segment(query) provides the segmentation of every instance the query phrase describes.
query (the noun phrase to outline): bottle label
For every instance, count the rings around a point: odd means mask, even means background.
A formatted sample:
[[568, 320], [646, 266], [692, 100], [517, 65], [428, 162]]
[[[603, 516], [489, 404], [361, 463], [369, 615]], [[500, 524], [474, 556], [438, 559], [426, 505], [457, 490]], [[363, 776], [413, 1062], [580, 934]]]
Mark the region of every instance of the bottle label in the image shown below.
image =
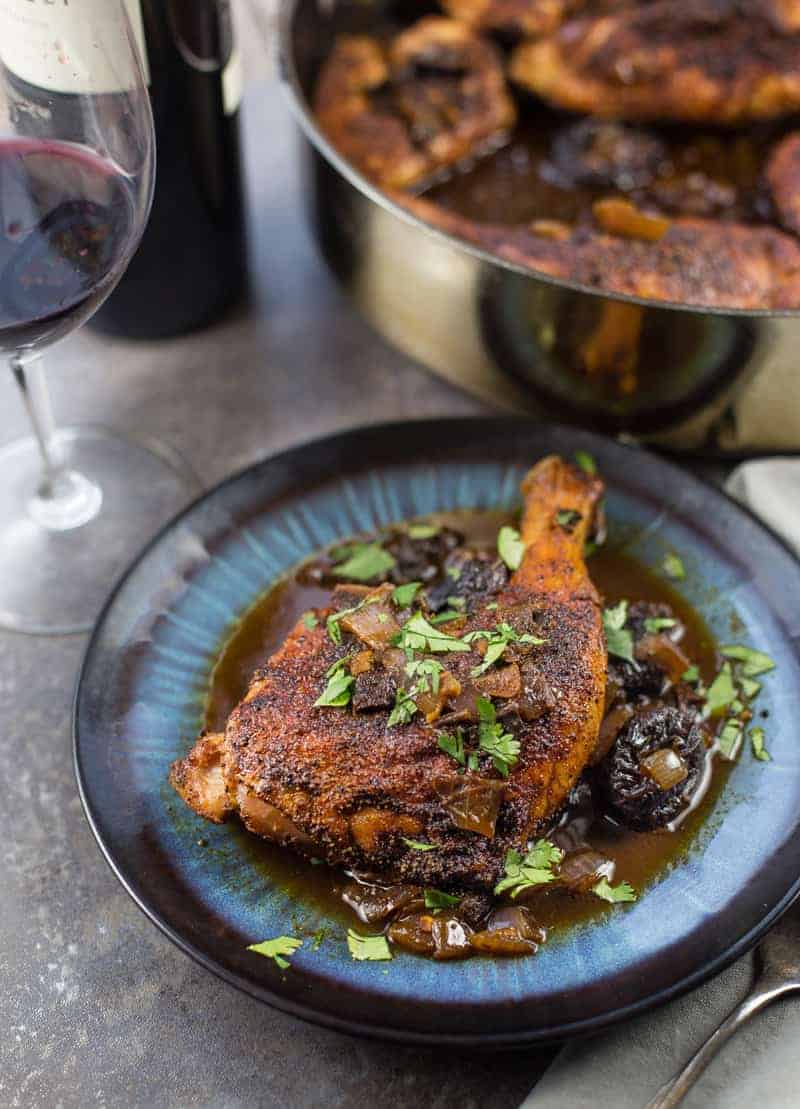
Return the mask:
[[[121, 92], [132, 88], [130, 53], [126, 48], [119, 10], [107, 0], [0, 0], [0, 60], [15, 75], [30, 84], [51, 92], [86, 95]], [[147, 81], [149, 77], [140, 0], [123, 0], [140, 50]]]

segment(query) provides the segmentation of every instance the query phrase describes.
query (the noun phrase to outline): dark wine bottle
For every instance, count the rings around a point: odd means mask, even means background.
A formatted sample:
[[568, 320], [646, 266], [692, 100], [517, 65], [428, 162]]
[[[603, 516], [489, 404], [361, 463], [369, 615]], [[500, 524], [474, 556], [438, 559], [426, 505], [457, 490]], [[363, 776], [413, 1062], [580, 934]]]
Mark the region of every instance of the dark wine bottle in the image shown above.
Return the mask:
[[140, 0], [157, 143], [157, 180], [152, 214], [139, 248], [120, 284], [89, 324], [105, 332], [134, 338], [153, 339], [182, 334], [212, 322], [243, 295], [246, 267], [239, 133], [240, 68], [234, 40], [229, 0]]
[[[157, 181], [152, 213], [138, 250], [120, 283], [89, 324], [102, 331], [132, 338], [154, 339], [186, 333], [213, 321], [242, 296], [247, 278], [239, 134], [240, 60], [235, 44], [229, 0], [124, 0], [142, 47], [154, 116], [157, 144]], [[51, 44], [57, 40], [60, 21], [80, 19], [81, 12], [108, 0], [11, 0], [0, 5], [0, 59], [5, 63], [2, 39], [14, 36], [13, 65], [5, 64], [6, 79], [18, 93], [17, 118], [25, 117], [25, 132], [32, 136], [48, 133], [48, 119], [58, 113], [61, 135], [69, 135], [70, 112], [80, 112], [74, 92], [96, 94], [100, 111], [104, 97], [115, 95], [114, 58], [100, 59], [93, 73], [74, 72], [69, 65], [54, 65]]]

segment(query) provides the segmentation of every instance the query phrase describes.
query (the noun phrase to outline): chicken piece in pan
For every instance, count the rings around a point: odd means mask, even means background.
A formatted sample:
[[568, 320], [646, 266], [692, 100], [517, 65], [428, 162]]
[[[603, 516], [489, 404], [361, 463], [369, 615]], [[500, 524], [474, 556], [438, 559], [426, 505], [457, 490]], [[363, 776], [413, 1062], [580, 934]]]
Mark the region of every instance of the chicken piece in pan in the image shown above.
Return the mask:
[[402, 197], [400, 193], [395, 198], [424, 221], [514, 263], [551, 276], [616, 293], [699, 306], [738, 309], [800, 309], [800, 245], [794, 237], [770, 227], [692, 218], [670, 218], [640, 210], [621, 198], [610, 198], [595, 205], [598, 226], [571, 226], [557, 221], [541, 220], [526, 226], [483, 224], [463, 218], [421, 198]]
[[778, 220], [786, 229], [800, 235], [800, 133], [792, 133], [778, 143], [771, 155], [765, 170], [765, 179]]
[[548, 37], [520, 44], [511, 59], [511, 79], [558, 108], [621, 120], [659, 120], [732, 125], [786, 115], [800, 109], [800, 49], [796, 5], [765, 0], [660, 0], [610, 13], [572, 20]]
[[[453, 18], [480, 30], [495, 30], [503, 33], [533, 37], [552, 33], [559, 28], [564, 21], [587, 6], [588, 0], [442, 0], [442, 5]], [[620, 6], [625, 0], [606, 0], [602, 7]]]
[[426, 17], [386, 43], [368, 36], [340, 36], [322, 70], [316, 91], [314, 107], [320, 126], [339, 152], [380, 186], [402, 188], [412, 186], [467, 157], [477, 155], [501, 142], [516, 120], [516, 110], [506, 87], [501, 57], [496, 48], [462, 24], [445, 18]]

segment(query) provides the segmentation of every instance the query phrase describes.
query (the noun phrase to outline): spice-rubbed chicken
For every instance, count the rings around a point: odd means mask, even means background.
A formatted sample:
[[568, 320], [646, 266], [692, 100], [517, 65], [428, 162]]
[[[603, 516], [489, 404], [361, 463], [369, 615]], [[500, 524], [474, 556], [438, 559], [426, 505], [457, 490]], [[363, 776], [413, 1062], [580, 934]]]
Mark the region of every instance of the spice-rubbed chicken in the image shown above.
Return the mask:
[[367, 36], [340, 36], [322, 70], [315, 94], [314, 108], [321, 127], [339, 151], [371, 179], [384, 186], [407, 187], [466, 157], [497, 144], [516, 120], [516, 111], [507, 90], [500, 55], [493, 45], [470, 31], [465, 25], [444, 18], [426, 17], [387, 43]]
[[[250, 831], [335, 863], [390, 878], [482, 891], [496, 885], [508, 847], [521, 848], [553, 819], [595, 750], [604, 707], [607, 667], [600, 600], [584, 566], [583, 551], [603, 489], [600, 480], [552, 456], [534, 466], [525, 481], [521, 563], [490, 603], [478, 595], [472, 610], [438, 623], [424, 600], [393, 596], [393, 586], [341, 586], [313, 629], [302, 620], [252, 683], [244, 700], [231, 714], [224, 734], [202, 737], [189, 756], [173, 765], [170, 781], [189, 805], [214, 822], [236, 811]], [[472, 583], [489, 580], [495, 571], [460, 563]], [[407, 840], [434, 845], [436, 850], [416, 851]]]
[[452, 17], [480, 30], [494, 30], [513, 35], [538, 36], [553, 33], [568, 19], [590, 8], [594, 13], [611, 11], [633, 4], [637, 0], [442, 0], [442, 5]]
[[790, 114], [800, 108], [800, 37], [797, 32], [797, 5], [757, 0], [662, 0], [608, 14], [572, 20], [549, 37], [521, 44], [514, 53], [510, 69], [512, 79], [559, 108], [624, 120], [671, 120], [729, 125]]
[[642, 212], [620, 197], [596, 204], [597, 226], [572, 226], [558, 221], [542, 220], [523, 226], [484, 224], [465, 219], [426, 200], [395, 194], [396, 200], [427, 222], [520, 266], [616, 293], [707, 307], [800, 309], [800, 244], [795, 237], [770, 227], [685, 218], [671, 219], [657, 214]]
[[772, 153], [765, 170], [766, 181], [778, 220], [788, 230], [800, 235], [800, 133], [792, 133], [779, 143]]

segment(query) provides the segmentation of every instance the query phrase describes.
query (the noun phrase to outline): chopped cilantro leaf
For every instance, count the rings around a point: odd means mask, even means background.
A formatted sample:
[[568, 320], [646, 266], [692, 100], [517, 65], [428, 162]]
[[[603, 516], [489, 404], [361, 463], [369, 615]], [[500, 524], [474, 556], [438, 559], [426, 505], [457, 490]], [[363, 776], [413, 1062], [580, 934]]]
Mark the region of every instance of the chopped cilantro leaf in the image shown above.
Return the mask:
[[317, 627], [319, 622], [315, 614], [311, 610], [305, 612], [302, 617], [304, 625], [308, 630], [312, 630]]
[[501, 528], [498, 534], [497, 543], [498, 553], [510, 570], [516, 571], [521, 564], [525, 548], [519, 532], [514, 528], [508, 525]]
[[457, 728], [454, 734], [440, 733], [437, 738], [438, 745], [441, 750], [452, 757], [460, 766], [464, 766], [466, 760], [465, 753], [463, 732], [461, 728]]
[[462, 616], [464, 614], [457, 610], [450, 609], [431, 617], [430, 622], [434, 625], [438, 625], [447, 623]]
[[360, 581], [369, 581], [386, 573], [396, 565], [396, 560], [377, 543], [354, 545], [345, 561], [332, 568], [331, 573], [336, 576], [349, 580]]
[[397, 637], [397, 645], [407, 651], [428, 651], [434, 653], [459, 652], [468, 652], [470, 648], [467, 643], [438, 629], [428, 622], [421, 613], [417, 612], [405, 624]]
[[469, 754], [467, 761], [467, 769], [473, 772], [479, 771], [479, 764], [478, 755], [475, 751]]
[[686, 575], [684, 564], [679, 556], [673, 552], [665, 554], [662, 564], [662, 568], [665, 575], [672, 580], [678, 581], [685, 579]]
[[448, 566], [445, 570], [446, 575], [452, 580], [457, 582], [461, 577], [462, 572], [460, 568], [456, 566]]
[[439, 526], [428, 524], [410, 524], [407, 529], [408, 534], [411, 539], [422, 540], [433, 538], [439, 534], [441, 530]]
[[582, 514], [575, 510], [571, 509], [561, 509], [556, 512], [556, 523], [564, 530], [569, 533], [573, 532], [582, 519]]
[[496, 611], [499, 606], [497, 601], [488, 603], [485, 607], [486, 611]]
[[708, 690], [706, 702], [707, 713], [711, 716], [718, 716], [724, 713], [736, 699], [736, 690], [733, 679], [730, 663], [725, 663]]
[[425, 907], [433, 910], [446, 908], [456, 906], [460, 903], [461, 898], [457, 896], [448, 894], [437, 890], [430, 890], [426, 889], [424, 892], [424, 899]]
[[391, 960], [392, 956], [387, 939], [382, 935], [360, 935], [352, 929], [348, 929], [347, 936], [348, 947], [353, 959], [357, 961], [384, 961]]
[[636, 667], [637, 664], [633, 654], [633, 633], [625, 627], [627, 621], [628, 603], [625, 599], [616, 605], [605, 609], [603, 613], [603, 623], [606, 637], [608, 653], [624, 660]]
[[682, 675], [682, 680], [690, 684], [694, 684], [700, 681], [700, 676], [699, 667], [695, 664], [691, 664]]
[[479, 745], [481, 750], [491, 757], [494, 767], [503, 777], [507, 778], [510, 770], [518, 760], [520, 749], [520, 743], [512, 734], [503, 732], [503, 724], [496, 722], [496, 711], [491, 701], [484, 697], [478, 695], [476, 702], [479, 718]]
[[326, 675], [328, 680], [326, 687], [321, 695], [314, 703], [314, 707], [331, 707], [344, 708], [350, 703], [355, 678], [347, 671], [348, 659], [344, 658], [337, 661], [328, 671]]
[[725, 645], [719, 648], [724, 657], [739, 662], [742, 675], [749, 678], [754, 678], [775, 668], [775, 663], [769, 656], [764, 653], [742, 645]]
[[317, 951], [327, 937], [329, 932], [328, 927], [323, 925], [313, 934], [311, 946], [313, 951]]
[[287, 956], [291, 956], [303, 945], [303, 941], [289, 936], [281, 936], [267, 940], [248, 946], [247, 950], [272, 959], [282, 969], [287, 969], [290, 965]]
[[552, 882], [556, 878], [553, 868], [561, 863], [564, 852], [546, 839], [539, 839], [524, 857], [514, 849], [507, 851], [504, 862], [505, 876], [496, 886], [494, 892], [496, 896], [509, 891], [513, 899], [523, 890]]
[[421, 586], [421, 582], [413, 581], [395, 588], [391, 596], [392, 601], [397, 607], [402, 608], [410, 606], [413, 602]]
[[597, 467], [596, 462], [592, 455], [583, 450], [577, 450], [574, 456], [578, 466], [588, 474], [594, 476], [597, 472]]
[[644, 622], [644, 626], [646, 631], [652, 634], [657, 634], [663, 630], [669, 629], [675, 627], [677, 623], [677, 619], [666, 617], [647, 617]]
[[749, 677], [741, 677], [739, 683], [742, 696], [747, 700], [752, 701], [759, 693], [762, 687], [761, 683]]
[[443, 670], [442, 664], [434, 659], [422, 659], [409, 661], [404, 668], [408, 677], [415, 680], [412, 694], [430, 692], [436, 697], [439, 692], [441, 674]]
[[503, 622], [497, 625], [493, 631], [477, 630], [464, 637], [464, 641], [472, 643], [481, 638], [488, 640], [482, 663], [471, 670], [471, 677], [477, 677], [484, 673], [501, 658], [510, 643], [523, 643], [533, 645], [541, 645], [547, 641], [527, 633], [521, 635], [508, 623]]
[[423, 852], [434, 851], [438, 849], [437, 845], [424, 842], [408, 838], [403, 838], [403, 843], [412, 850]]
[[743, 726], [741, 722], [734, 719], [726, 722], [718, 738], [719, 751], [723, 758], [728, 761], [733, 761], [738, 753], [743, 733]]
[[634, 890], [627, 881], [622, 881], [616, 886], [612, 886], [604, 876], [596, 885], [592, 887], [592, 892], [602, 899], [611, 903], [626, 902], [636, 902], [637, 896]]
[[409, 723], [417, 712], [417, 706], [411, 693], [399, 688], [396, 694], [395, 704], [391, 711], [387, 723], [388, 728]]
[[750, 730], [749, 736], [754, 757], [760, 761], [770, 761], [771, 757], [765, 747], [765, 733], [763, 727], [755, 727]]

